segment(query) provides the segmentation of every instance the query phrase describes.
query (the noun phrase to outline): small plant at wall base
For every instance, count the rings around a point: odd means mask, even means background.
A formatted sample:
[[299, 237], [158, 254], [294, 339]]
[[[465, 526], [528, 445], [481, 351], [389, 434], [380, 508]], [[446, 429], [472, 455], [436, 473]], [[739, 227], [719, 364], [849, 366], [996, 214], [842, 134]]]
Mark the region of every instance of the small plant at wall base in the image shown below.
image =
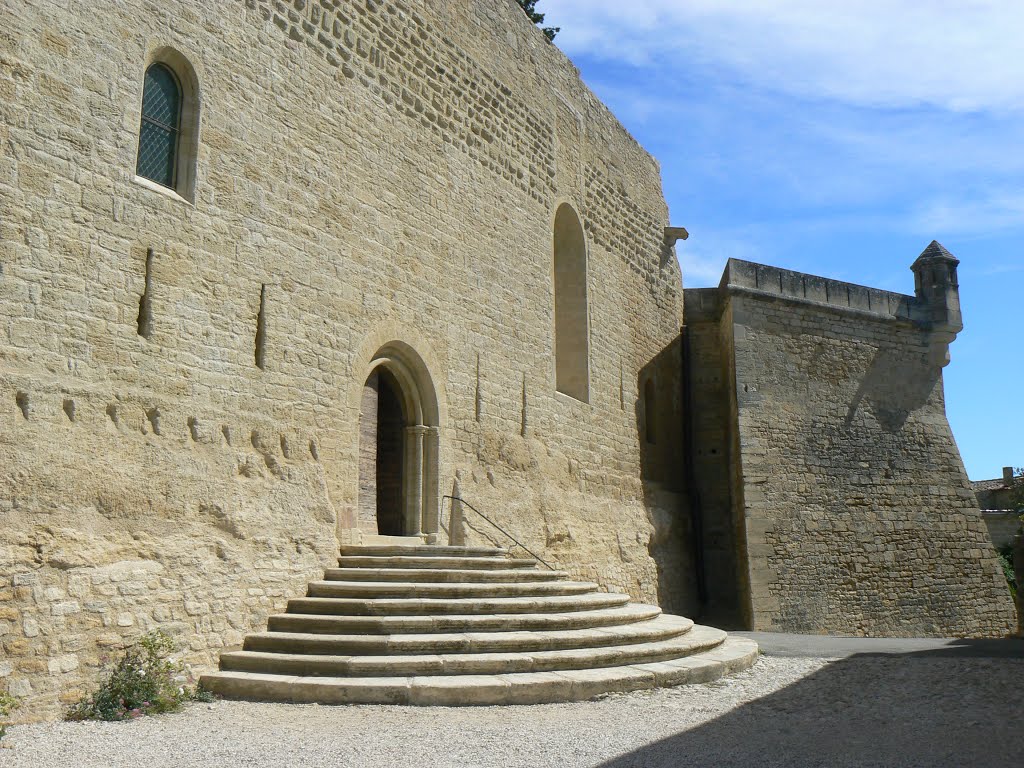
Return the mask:
[[94, 720], [117, 721], [133, 719], [144, 715], [174, 712], [188, 701], [212, 701], [211, 695], [195, 686], [184, 670], [182, 662], [171, 657], [178, 650], [173, 640], [163, 632], [155, 631], [145, 635], [135, 644], [124, 649], [95, 693], [70, 708], [66, 716], [68, 720]]
[[2, 739], [6, 733], [6, 726], [9, 724], [3, 721], [18, 707], [20, 703], [18, 699], [5, 692], [0, 692], [0, 739]]
[[[534, 9], [538, 0], [516, 0], [532, 23], [538, 25], [542, 24], [545, 18], [545, 14], [539, 13]], [[543, 27], [542, 31], [549, 41], [553, 41], [561, 28], [549, 27]]]

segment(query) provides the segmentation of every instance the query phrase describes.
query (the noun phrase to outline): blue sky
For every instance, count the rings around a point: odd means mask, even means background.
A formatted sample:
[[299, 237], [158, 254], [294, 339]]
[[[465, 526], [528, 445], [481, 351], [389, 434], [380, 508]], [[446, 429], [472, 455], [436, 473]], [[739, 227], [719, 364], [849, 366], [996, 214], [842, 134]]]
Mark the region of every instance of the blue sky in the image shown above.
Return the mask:
[[945, 378], [948, 414], [971, 479], [998, 478], [1003, 465], [1024, 466], [1024, 337], [1024, 57], [1021, 53], [1024, 5], [1010, 0], [847, 1], [771, 0], [541, 0], [537, 9], [547, 14], [546, 24], [563, 28], [555, 42], [579, 68], [584, 80], [660, 163], [673, 225], [688, 228], [692, 238], [678, 247], [686, 287], [716, 286], [727, 258], [737, 257], [905, 293], [914, 292], [910, 263], [935, 238], [960, 259], [961, 298], [966, 328], [953, 346]]

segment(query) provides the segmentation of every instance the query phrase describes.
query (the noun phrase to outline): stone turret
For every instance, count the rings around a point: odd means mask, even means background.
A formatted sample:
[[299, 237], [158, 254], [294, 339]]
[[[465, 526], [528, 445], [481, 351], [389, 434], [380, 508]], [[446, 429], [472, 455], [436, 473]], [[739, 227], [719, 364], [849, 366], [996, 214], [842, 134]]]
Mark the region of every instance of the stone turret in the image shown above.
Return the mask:
[[945, 367], [949, 362], [948, 346], [963, 328], [960, 305], [957, 269], [960, 261], [934, 239], [917, 259], [911, 268], [915, 275], [915, 292], [925, 319], [929, 322], [933, 336], [932, 347], [938, 364]]
[[929, 308], [931, 319], [937, 331], [946, 330], [955, 336], [963, 327], [960, 305], [957, 269], [960, 261], [935, 240], [922, 252], [911, 268], [915, 275], [915, 291], [917, 298]]

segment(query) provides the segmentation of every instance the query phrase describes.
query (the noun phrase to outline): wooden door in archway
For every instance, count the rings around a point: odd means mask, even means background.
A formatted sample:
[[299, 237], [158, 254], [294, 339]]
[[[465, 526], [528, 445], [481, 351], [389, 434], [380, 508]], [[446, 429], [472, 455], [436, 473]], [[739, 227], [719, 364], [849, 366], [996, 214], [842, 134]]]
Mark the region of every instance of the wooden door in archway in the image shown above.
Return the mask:
[[375, 520], [378, 535], [403, 536], [415, 533], [407, 530], [405, 488], [405, 450], [404, 438], [407, 420], [403, 412], [403, 400], [399, 382], [384, 366], [373, 371], [365, 383], [360, 418], [359, 509], [360, 519], [368, 523]]

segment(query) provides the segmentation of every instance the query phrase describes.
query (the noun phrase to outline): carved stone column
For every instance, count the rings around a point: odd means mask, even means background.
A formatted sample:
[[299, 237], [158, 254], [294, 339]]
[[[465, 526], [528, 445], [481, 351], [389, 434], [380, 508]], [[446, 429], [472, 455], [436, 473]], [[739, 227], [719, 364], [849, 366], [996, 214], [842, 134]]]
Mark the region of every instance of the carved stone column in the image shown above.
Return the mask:
[[436, 543], [440, 529], [440, 489], [439, 474], [440, 430], [437, 426], [426, 427], [426, 434], [424, 441], [422, 519], [423, 519], [422, 531], [427, 535], [427, 543]]
[[405, 499], [405, 535], [412, 536], [419, 535], [422, 531], [424, 479], [424, 439], [428, 432], [428, 428], [421, 425], [406, 427], [405, 434], [405, 475], [407, 479], [405, 485], [406, 494]]

